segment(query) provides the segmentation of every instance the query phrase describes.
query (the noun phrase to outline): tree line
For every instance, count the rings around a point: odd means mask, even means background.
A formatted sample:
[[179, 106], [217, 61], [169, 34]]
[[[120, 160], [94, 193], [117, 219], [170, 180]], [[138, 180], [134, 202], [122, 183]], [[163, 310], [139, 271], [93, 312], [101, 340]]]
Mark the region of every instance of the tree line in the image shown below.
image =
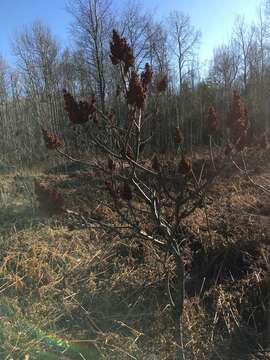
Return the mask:
[[[61, 46], [51, 30], [42, 22], [35, 22], [14, 36], [11, 47], [16, 59], [15, 65], [11, 66], [0, 55], [0, 94], [1, 160], [20, 165], [37, 163], [46, 158], [41, 138], [41, 128], [45, 127], [60, 135], [70, 152], [97, 151], [88, 144], [87, 132], [73, 128], [68, 123], [64, 109], [63, 88], [79, 99], [87, 100], [93, 93], [102, 112], [113, 113], [119, 123], [125, 123], [127, 115], [123, 103], [125, 94], [120, 91], [121, 75], [115, 69], [110, 60], [110, 42], [112, 38], [112, 29], [116, 29], [130, 43], [136, 62], [136, 71], [142, 71], [148, 62], [156, 75], [151, 85], [153, 91], [149, 91], [149, 112], [153, 112], [157, 107], [157, 96], [159, 105], [154, 120], [146, 131], [145, 138], [152, 137], [147, 146], [149, 152], [170, 152], [174, 145], [174, 128], [180, 127], [186, 139], [187, 150], [192, 151], [193, 147], [206, 143], [205, 123], [209, 106], [213, 104], [218, 114], [221, 128], [225, 128], [233, 90], [238, 90], [246, 104], [252, 129], [256, 133], [268, 132], [270, 127], [269, 115], [270, 111], [269, 97], [270, 83], [270, 0], [264, 0], [256, 11], [256, 18], [251, 25], [240, 15], [236, 17], [229, 41], [215, 48], [206, 73], [202, 74], [199, 56], [199, 50], [202, 33], [192, 24], [189, 16], [179, 11], [172, 11], [167, 18], [160, 21], [139, 3], [132, 3], [117, 9], [113, 1], [105, 0], [73, 0], [66, 3], [66, 9], [72, 16], [70, 44], [65, 47]], [[155, 91], [155, 85], [164, 75], [169, 83], [166, 92], [159, 96]], [[216, 142], [223, 142], [217, 134]]]

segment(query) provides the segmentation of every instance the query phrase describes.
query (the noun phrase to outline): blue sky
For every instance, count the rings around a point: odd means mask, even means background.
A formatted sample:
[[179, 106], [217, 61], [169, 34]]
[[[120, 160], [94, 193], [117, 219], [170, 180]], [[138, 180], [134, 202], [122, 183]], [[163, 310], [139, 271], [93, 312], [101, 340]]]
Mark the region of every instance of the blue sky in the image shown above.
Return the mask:
[[[193, 24], [202, 31], [201, 56], [203, 60], [211, 58], [213, 49], [217, 45], [228, 40], [236, 14], [242, 14], [250, 21], [256, 18], [256, 8], [260, 5], [260, 0], [157, 0], [144, 0], [142, 2], [147, 9], [155, 10], [156, 17], [161, 18], [167, 15], [172, 10], [179, 10], [189, 14]], [[20, 31], [24, 25], [28, 24], [39, 18], [50, 27], [54, 35], [63, 43], [67, 44], [69, 35], [68, 30], [68, 26], [71, 20], [70, 16], [65, 10], [65, 0], [0, 0], [0, 52], [7, 60], [12, 61], [10, 49], [10, 40], [16, 30]], [[121, 0], [117, 0], [119, 5]]]

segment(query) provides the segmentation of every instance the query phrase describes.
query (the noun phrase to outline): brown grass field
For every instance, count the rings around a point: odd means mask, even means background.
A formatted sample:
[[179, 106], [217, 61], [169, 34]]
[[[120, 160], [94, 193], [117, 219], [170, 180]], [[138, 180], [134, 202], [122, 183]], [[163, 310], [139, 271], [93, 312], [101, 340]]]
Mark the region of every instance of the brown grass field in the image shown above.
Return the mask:
[[[34, 196], [33, 180], [37, 178], [61, 192], [69, 209], [97, 219], [105, 219], [116, 224], [117, 220], [109, 205], [110, 199], [103, 189], [102, 180], [98, 174], [89, 171], [49, 174], [43, 169], [0, 174], [0, 239], [1, 245], [0, 260], [0, 359], [70, 359], [154, 359], [174, 359], [176, 346], [173, 336], [173, 328], [167, 294], [167, 276], [172, 273], [173, 262], [148, 244], [142, 244], [134, 240], [126, 241], [97, 226], [87, 226], [75, 214], [47, 217], [40, 212]], [[269, 279], [270, 261], [270, 196], [228, 163], [216, 180], [206, 199], [206, 208], [200, 208], [186, 220], [195, 235], [186, 248], [185, 259], [187, 273], [184, 318], [184, 336], [187, 359], [240, 359], [268, 359], [266, 349], [270, 342], [270, 283]], [[251, 171], [250, 176], [255, 183], [270, 188], [270, 150], [266, 149], [255, 155], [248, 154], [248, 167]]]

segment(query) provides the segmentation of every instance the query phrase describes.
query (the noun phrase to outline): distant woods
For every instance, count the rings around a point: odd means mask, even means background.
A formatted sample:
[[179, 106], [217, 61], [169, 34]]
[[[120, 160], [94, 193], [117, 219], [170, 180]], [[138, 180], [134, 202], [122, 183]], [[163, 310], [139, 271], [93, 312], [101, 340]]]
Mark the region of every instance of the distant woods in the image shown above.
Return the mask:
[[[83, 130], [79, 135], [69, 124], [64, 108], [62, 90], [65, 89], [79, 99], [86, 100], [94, 93], [100, 109], [108, 113], [113, 111], [118, 122], [122, 123], [127, 121], [123, 103], [124, 94], [118, 91], [121, 80], [110, 59], [110, 43], [113, 27], [126, 38], [133, 51], [140, 71], [144, 69], [146, 63], [150, 64], [157, 75], [153, 82], [153, 86], [160, 76], [168, 75], [168, 89], [159, 99], [159, 109], [155, 121], [147, 131], [146, 136], [152, 136], [151, 141], [147, 144], [146, 153], [161, 152], [170, 152], [173, 148], [175, 127], [180, 127], [184, 134], [189, 152], [194, 146], [206, 144], [208, 137], [204, 130], [209, 106], [213, 104], [217, 112], [221, 128], [225, 128], [226, 121], [233, 90], [237, 89], [245, 101], [253, 131], [259, 133], [270, 130], [270, 0], [265, 0], [257, 11], [255, 23], [249, 24], [241, 15], [236, 18], [228, 43], [220, 44], [214, 51], [206, 73], [201, 73], [201, 63], [199, 57], [200, 42], [203, 35], [192, 23], [189, 15], [173, 10], [169, 16], [161, 21], [156, 20], [155, 16], [138, 4], [127, 5], [121, 9], [116, 9], [114, 2], [107, 0], [72, 0], [67, 3], [66, 10], [72, 15], [73, 21], [70, 25], [70, 44], [65, 48], [58, 42], [53, 33], [45, 24], [36, 21], [14, 36], [11, 46], [12, 51], [16, 58], [16, 64], [9, 64], [0, 55], [0, 126], [1, 136], [0, 145], [1, 155], [0, 160], [20, 165], [28, 165], [42, 161], [47, 156], [41, 138], [41, 127], [48, 128], [61, 136], [70, 152], [97, 151], [88, 144], [87, 133]], [[148, 100], [148, 108], [150, 112], [156, 107], [157, 96], [154, 91]], [[219, 137], [216, 142], [223, 142]]]

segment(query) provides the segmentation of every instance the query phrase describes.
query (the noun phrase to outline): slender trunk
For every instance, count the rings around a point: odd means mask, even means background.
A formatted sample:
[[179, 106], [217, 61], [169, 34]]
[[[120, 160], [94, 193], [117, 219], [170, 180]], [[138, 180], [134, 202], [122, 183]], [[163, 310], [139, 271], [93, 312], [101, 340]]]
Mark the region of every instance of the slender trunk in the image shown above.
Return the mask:
[[186, 360], [184, 348], [183, 334], [182, 319], [185, 293], [184, 280], [185, 273], [183, 260], [180, 254], [176, 253], [174, 255], [174, 259], [176, 267], [176, 282], [175, 286], [176, 290], [176, 294], [174, 298], [174, 306], [172, 312], [173, 319], [175, 323], [175, 339], [178, 346], [176, 354], [176, 360]]

